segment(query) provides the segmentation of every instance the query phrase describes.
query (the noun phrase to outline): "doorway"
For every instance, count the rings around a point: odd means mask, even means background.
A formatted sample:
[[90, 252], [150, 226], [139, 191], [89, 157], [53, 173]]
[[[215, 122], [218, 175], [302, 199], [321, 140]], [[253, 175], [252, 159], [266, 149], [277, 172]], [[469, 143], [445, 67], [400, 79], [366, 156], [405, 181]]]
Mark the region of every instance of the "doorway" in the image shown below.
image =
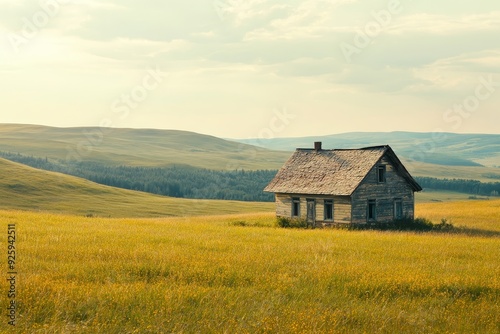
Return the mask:
[[317, 227], [316, 226], [316, 201], [313, 199], [307, 199], [307, 224], [308, 228], [310, 226], [313, 228]]

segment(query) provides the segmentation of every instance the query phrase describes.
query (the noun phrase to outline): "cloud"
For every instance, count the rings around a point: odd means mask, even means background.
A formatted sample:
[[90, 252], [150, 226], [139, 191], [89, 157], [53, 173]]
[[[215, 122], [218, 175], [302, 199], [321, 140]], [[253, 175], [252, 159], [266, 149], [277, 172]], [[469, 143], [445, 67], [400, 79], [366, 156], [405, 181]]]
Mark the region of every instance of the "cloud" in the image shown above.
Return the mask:
[[270, 0], [214, 0], [214, 7], [221, 20], [226, 21], [237, 27], [245, 26], [245, 25], [268, 20], [270, 16], [285, 12], [292, 6], [294, 1], [289, 2], [286, 4], [276, 1]]
[[190, 48], [190, 42], [183, 40], [158, 41], [143, 39], [133, 39], [120, 37], [109, 41], [87, 41], [81, 44], [85, 45], [84, 49], [88, 52], [95, 55], [111, 59], [139, 62], [153, 62], [162, 57], [166, 57], [172, 52], [178, 50], [185, 50]]
[[[4, 37], [0, 57], [0, 70], [6, 79], [0, 83], [5, 107], [29, 115], [34, 105], [47, 111], [59, 125], [79, 119], [101, 119], [103, 112], [109, 111], [109, 103], [142, 80], [144, 70], [156, 66], [169, 74], [165, 82], [123, 126], [158, 126], [157, 114], [170, 128], [182, 123], [188, 130], [193, 118], [206, 120], [198, 127], [211, 126], [201, 132], [218, 134], [230, 130], [218, 129], [219, 119], [211, 115], [222, 115], [236, 124], [279, 107], [289, 107], [306, 121], [311, 111], [325, 117], [321, 125], [326, 132], [339, 116], [330, 114], [331, 109], [347, 111], [341, 118], [346, 125], [352, 114], [361, 119], [369, 119], [368, 114], [391, 114], [425, 108], [428, 116], [445, 104], [469, 93], [481, 75], [498, 72], [500, 61], [500, 2], [486, 0], [480, 3], [440, 0], [402, 1], [402, 10], [348, 62], [339, 48], [342, 42], [351, 43], [368, 22], [376, 22], [372, 12], [387, 10], [388, 0], [361, 1], [349, 0], [206, 0], [151, 0], [143, 3], [133, 0], [73, 0], [64, 5], [45, 27], [15, 54]], [[25, 18], [29, 20], [41, 7], [38, 1], [0, 0], [0, 31], [5, 34], [20, 33]], [[303, 123], [298, 122], [293, 131], [302, 132]], [[21, 100], [27, 93], [31, 101]], [[8, 116], [15, 122], [16, 112]], [[251, 128], [248, 133], [259, 133]]]
[[325, 37], [328, 33], [335, 31], [337, 27], [334, 22], [338, 14], [337, 8], [347, 4], [355, 3], [357, 1], [351, 0], [340, 0], [334, 1], [314, 0], [302, 1], [296, 6], [288, 6], [287, 11], [282, 13], [289, 15], [282, 17], [274, 18], [265, 26], [248, 32], [245, 36], [245, 40], [287, 40], [313, 38]]
[[395, 19], [395, 22], [389, 26], [386, 32], [390, 34], [398, 34], [398, 35], [417, 32], [429, 34], [445, 35], [456, 34], [473, 31], [479, 32], [484, 31], [494, 31], [498, 32], [500, 28], [500, 11], [486, 13], [460, 16], [441, 15], [425, 13], [420, 13], [403, 16]]
[[496, 50], [488, 50], [441, 59], [435, 62], [413, 70], [415, 77], [420, 79], [426, 84], [417, 88], [422, 91], [448, 91], [463, 94], [471, 90], [478, 81], [479, 78], [491, 74], [496, 74], [500, 65], [500, 49]]

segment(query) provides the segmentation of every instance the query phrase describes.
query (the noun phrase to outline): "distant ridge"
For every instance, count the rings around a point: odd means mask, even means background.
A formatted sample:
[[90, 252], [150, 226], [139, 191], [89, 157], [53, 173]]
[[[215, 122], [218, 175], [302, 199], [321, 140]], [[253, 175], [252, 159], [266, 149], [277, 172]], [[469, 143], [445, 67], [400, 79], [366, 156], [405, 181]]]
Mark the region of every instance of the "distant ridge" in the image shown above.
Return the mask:
[[290, 154], [285, 152], [276, 152], [266, 149], [197, 133], [177, 130], [135, 129], [88, 127], [61, 128], [33, 125], [11, 124], [0, 124], [0, 151], [16, 153], [51, 159], [79, 159], [99, 162], [111, 165], [148, 166], [189, 165], [202, 168], [223, 170], [246, 169], [252, 170], [261, 169], [278, 169]]
[[322, 136], [314, 136], [290, 138], [255, 139], [240, 139], [239, 142], [275, 150], [291, 151], [298, 147], [311, 147], [314, 141], [322, 141], [325, 148], [358, 148], [389, 143], [398, 155], [410, 160], [442, 165], [457, 166], [500, 166], [500, 134], [479, 134], [433, 133], [411, 132], [396, 131], [394, 132], [355, 132]]
[[324, 149], [357, 148], [386, 144], [390, 145], [414, 175], [442, 178], [474, 179], [489, 182], [500, 178], [500, 155], [500, 134], [461, 134], [447, 133], [443, 134], [408, 132], [356, 132], [314, 137], [259, 139], [222, 139], [213, 136], [177, 130], [137, 129], [103, 129], [95, 127], [61, 128], [33, 125], [11, 124], [0, 124], [0, 152], [8, 152], [52, 160], [76, 159], [108, 166], [136, 166], [149, 167], [188, 166], [225, 171], [232, 170], [275, 170], [280, 168], [297, 147], [312, 147], [314, 141], [322, 141]]

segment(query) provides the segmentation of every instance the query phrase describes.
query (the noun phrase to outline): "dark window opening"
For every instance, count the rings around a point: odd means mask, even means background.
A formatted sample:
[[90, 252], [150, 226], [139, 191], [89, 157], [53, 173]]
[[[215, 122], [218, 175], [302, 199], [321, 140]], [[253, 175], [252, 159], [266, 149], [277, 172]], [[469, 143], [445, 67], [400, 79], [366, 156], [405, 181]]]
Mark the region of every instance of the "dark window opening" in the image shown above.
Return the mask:
[[325, 200], [324, 203], [324, 220], [328, 220], [332, 221], [333, 219], [333, 200]]
[[394, 218], [397, 219], [402, 219], [403, 217], [403, 211], [402, 200], [400, 199], [395, 199], [394, 202]]
[[296, 217], [300, 216], [300, 198], [292, 198], [292, 217]]
[[378, 166], [377, 171], [377, 175], [378, 183], [382, 183], [386, 182], [386, 167], [385, 165], [383, 166]]
[[372, 221], [375, 220], [376, 220], [376, 200], [369, 200], [368, 202], [367, 219]]

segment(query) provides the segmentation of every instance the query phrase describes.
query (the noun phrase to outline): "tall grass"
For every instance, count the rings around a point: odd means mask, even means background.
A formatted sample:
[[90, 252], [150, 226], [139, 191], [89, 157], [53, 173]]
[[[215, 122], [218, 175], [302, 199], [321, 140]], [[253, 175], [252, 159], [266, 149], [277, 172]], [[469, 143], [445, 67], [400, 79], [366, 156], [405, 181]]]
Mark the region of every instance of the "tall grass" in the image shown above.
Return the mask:
[[[19, 255], [19, 313], [17, 331], [23, 333], [497, 333], [500, 329], [500, 238], [451, 234], [430, 234], [332, 230], [293, 230], [274, 228], [274, 214], [257, 214], [155, 219], [106, 219], [6, 211], [0, 211], [2, 225], [17, 223]], [[439, 216], [447, 210], [444, 203], [417, 208], [417, 212]], [[471, 218], [467, 226], [494, 229], [499, 220], [482, 223]], [[494, 207], [499, 202], [490, 201], [486, 204], [474, 202], [477, 206]], [[0, 293], [0, 304], [6, 305], [6, 293]], [[0, 330], [7, 331], [6, 321], [1, 321]], [[1, 290], [6, 291], [6, 282], [2, 281]]]
[[500, 232], [500, 200], [495, 200], [479, 201], [469, 200], [467, 201], [458, 201], [442, 203], [421, 203], [417, 205], [416, 212], [418, 216], [425, 217], [437, 221], [443, 218], [450, 220], [455, 226], [464, 226], [472, 228], [488, 230]]

